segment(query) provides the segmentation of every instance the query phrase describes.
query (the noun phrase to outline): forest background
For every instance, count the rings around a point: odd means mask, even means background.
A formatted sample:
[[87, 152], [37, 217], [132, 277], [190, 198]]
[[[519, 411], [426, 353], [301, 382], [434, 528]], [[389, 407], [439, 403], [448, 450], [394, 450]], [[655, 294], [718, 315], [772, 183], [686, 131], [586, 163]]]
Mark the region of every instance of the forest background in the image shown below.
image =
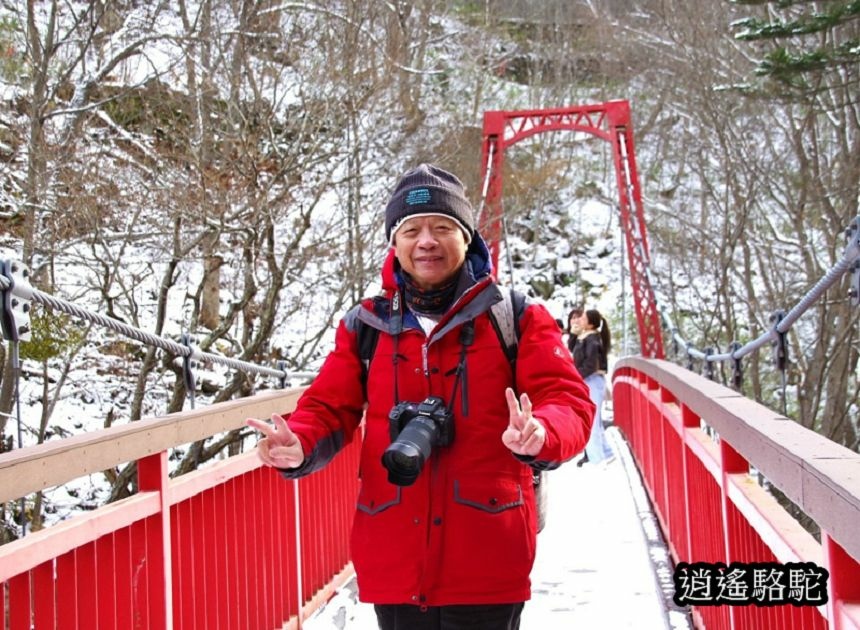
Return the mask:
[[[791, 307], [843, 256], [846, 228], [857, 215], [860, 172], [860, 3], [840, 1], [584, 0], [507, 1], [377, 0], [177, 0], [169, 2], [27, 0], [0, 4], [0, 254], [25, 262], [37, 288], [156, 335], [177, 339], [188, 332], [200, 350], [295, 371], [314, 371], [331, 347], [333, 325], [350, 306], [378, 289], [378, 270], [385, 253], [381, 210], [398, 174], [425, 160], [459, 173], [479, 208], [481, 121], [486, 110], [533, 109], [629, 99], [657, 295], [684, 338], [699, 349], [749, 341], [771, 328], [773, 312]], [[616, 331], [631, 331], [617, 352], [636, 351], [635, 326], [621, 276], [621, 240], [611, 154], [601, 140], [559, 132], [521, 142], [507, 154], [504, 197], [511, 265], [499, 273], [548, 305], [561, 320], [574, 304], [601, 305]], [[20, 383], [26, 445], [178, 410], [187, 402], [180, 361], [171, 355], [38, 307], [33, 309], [33, 341], [21, 345], [22, 377], [16, 380], [6, 345], [0, 348], [0, 451], [17, 448], [14, 385]], [[791, 329], [785, 395], [786, 415], [852, 449], [860, 449], [857, 312], [849, 297], [850, 273]], [[85, 491], [30, 501], [28, 519], [37, 529], [46, 516], [125, 497], [134, 490], [134, 467], [114, 469]], [[200, 371], [198, 399], [208, 405], [278, 385], [250, 374], [207, 367]], [[744, 394], [781, 410], [781, 377], [767, 351], [746, 360]], [[237, 431], [172, 453], [175, 475], [242, 448], [248, 432]], [[4, 506], [5, 537], [14, 537], [17, 504]], [[716, 374], [725, 383], [732, 375], [728, 365]]]

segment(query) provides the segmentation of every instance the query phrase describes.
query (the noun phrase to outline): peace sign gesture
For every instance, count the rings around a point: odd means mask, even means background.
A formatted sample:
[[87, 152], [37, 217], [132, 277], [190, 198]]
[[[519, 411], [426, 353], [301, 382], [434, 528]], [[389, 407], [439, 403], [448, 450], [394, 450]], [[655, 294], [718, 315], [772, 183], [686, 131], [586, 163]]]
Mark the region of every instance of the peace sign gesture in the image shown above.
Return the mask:
[[264, 463], [277, 468], [294, 468], [300, 466], [304, 460], [304, 455], [302, 445], [296, 436], [290, 429], [286, 421], [281, 415], [272, 413], [272, 424], [250, 417], [246, 421], [247, 425], [266, 436], [257, 443], [258, 455]]
[[527, 394], [523, 393], [518, 401], [512, 388], [506, 388], [505, 393], [509, 409], [509, 425], [502, 435], [502, 440], [505, 446], [516, 454], [528, 456], [536, 456], [541, 450], [546, 439], [546, 429], [539, 420], [532, 415], [532, 404]]

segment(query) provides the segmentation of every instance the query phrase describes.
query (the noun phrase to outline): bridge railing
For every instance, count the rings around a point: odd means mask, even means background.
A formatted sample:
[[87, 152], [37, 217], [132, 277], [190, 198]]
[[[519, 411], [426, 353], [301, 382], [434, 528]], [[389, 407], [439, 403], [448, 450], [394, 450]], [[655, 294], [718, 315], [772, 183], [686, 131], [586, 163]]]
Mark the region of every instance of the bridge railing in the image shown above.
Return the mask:
[[286, 481], [270, 468], [262, 466], [253, 452], [230, 457], [174, 479], [168, 476], [169, 449], [242, 427], [245, 417], [269, 418], [272, 412], [291, 412], [302, 389], [276, 391], [89, 433], [0, 455], [0, 501], [6, 502], [129, 462], [138, 463], [138, 491], [135, 495], [37, 531], [0, 547], [0, 630], [59, 629], [251, 629], [296, 628], [351, 572], [347, 539], [357, 492], [358, 440], [351, 443], [325, 470], [298, 481]]
[[[734, 628], [777, 629], [787, 628], [847, 630], [860, 630], [860, 455], [723, 386], [666, 361], [631, 357], [618, 361], [613, 374], [614, 419], [629, 442], [675, 562], [717, 564], [812, 563], [829, 571], [826, 603], [817, 606], [781, 605], [697, 605], [692, 608], [698, 625], [709, 630]], [[756, 470], [814, 521], [820, 529], [820, 542], [804, 528], [756, 481]]]

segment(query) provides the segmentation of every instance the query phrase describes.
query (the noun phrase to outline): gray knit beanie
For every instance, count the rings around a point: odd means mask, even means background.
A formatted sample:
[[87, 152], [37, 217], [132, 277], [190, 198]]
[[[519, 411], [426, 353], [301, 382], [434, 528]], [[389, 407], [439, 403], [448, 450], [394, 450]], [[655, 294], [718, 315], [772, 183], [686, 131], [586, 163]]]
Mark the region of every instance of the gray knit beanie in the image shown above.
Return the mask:
[[474, 214], [471, 205], [466, 197], [463, 184], [455, 175], [433, 165], [422, 164], [403, 175], [396, 185], [385, 211], [385, 219], [386, 239], [393, 245], [394, 235], [399, 227], [406, 219], [416, 216], [438, 215], [447, 217], [455, 221], [465, 234], [467, 244], [471, 241], [475, 228]]

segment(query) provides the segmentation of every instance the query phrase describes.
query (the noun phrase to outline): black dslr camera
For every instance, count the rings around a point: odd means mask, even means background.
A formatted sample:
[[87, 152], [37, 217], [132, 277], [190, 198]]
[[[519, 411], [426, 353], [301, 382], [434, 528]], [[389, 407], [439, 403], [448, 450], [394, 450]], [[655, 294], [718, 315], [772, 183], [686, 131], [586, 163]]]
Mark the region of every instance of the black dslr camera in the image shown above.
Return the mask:
[[453, 442], [454, 426], [452, 415], [440, 397], [430, 396], [420, 403], [402, 402], [395, 405], [389, 413], [389, 426], [392, 442], [382, 455], [382, 463], [388, 471], [388, 482], [401, 486], [411, 485], [419, 475], [424, 464], [434, 446], [448, 446]]

